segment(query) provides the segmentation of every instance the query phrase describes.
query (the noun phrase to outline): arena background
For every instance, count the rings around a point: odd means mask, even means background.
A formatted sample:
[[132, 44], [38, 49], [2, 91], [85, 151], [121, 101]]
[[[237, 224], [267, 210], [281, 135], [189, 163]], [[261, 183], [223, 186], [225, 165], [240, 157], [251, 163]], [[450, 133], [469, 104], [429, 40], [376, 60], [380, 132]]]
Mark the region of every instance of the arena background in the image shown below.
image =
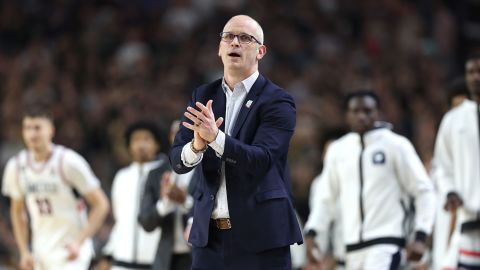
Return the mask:
[[[349, 91], [360, 88], [373, 88], [382, 98], [383, 118], [394, 124], [395, 130], [411, 139], [425, 164], [429, 167], [437, 124], [447, 108], [447, 89], [450, 82], [462, 74], [466, 55], [476, 50], [480, 42], [480, 15], [480, 1], [322, 0], [287, 1], [283, 0], [231, 0], [227, 1], [193, 0], [94, 1], [90, 0], [1, 0], [0, 5], [0, 110], [1, 136], [0, 160], [2, 169], [7, 159], [23, 147], [20, 130], [21, 108], [33, 102], [48, 102], [52, 104], [57, 128], [55, 142], [71, 147], [86, 157], [101, 180], [104, 189], [109, 193], [114, 173], [129, 162], [123, 140], [123, 131], [128, 124], [140, 119], [152, 119], [167, 130], [172, 121], [180, 116], [194, 87], [220, 77], [222, 73], [222, 66], [217, 54], [220, 32], [228, 18], [236, 14], [247, 14], [258, 20], [264, 28], [268, 53], [260, 65], [261, 72], [295, 96], [298, 111], [296, 132], [291, 145], [290, 161], [296, 205], [303, 219], [308, 213], [307, 201], [310, 182], [319, 173], [321, 166], [321, 139], [324, 134], [343, 128], [342, 96]], [[8, 199], [0, 197], [0, 256], [3, 261], [14, 257], [16, 250], [8, 216]], [[109, 231], [110, 219], [96, 238], [99, 247]]]

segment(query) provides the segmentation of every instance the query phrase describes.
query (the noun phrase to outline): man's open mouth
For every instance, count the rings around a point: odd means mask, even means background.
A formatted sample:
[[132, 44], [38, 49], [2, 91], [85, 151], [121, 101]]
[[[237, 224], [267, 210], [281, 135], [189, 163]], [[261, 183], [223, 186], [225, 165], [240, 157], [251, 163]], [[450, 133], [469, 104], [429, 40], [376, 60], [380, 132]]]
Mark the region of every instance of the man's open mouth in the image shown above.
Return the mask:
[[239, 53], [231, 52], [233, 53], [229, 53], [228, 56], [233, 57], [240, 57], [240, 54]]

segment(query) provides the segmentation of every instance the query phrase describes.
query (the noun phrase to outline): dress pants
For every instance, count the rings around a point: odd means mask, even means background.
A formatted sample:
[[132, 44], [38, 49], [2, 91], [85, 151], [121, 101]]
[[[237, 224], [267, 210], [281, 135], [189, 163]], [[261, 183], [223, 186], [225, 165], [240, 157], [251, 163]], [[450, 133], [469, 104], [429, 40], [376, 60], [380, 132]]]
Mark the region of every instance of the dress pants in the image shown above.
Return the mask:
[[257, 253], [249, 252], [240, 246], [234, 237], [234, 228], [226, 230], [221, 230], [217, 228], [211, 222], [209, 230], [209, 240], [207, 246], [203, 247], [193, 247], [192, 252], [192, 270], [281, 270], [292, 270], [290, 248], [289, 246], [271, 249]]

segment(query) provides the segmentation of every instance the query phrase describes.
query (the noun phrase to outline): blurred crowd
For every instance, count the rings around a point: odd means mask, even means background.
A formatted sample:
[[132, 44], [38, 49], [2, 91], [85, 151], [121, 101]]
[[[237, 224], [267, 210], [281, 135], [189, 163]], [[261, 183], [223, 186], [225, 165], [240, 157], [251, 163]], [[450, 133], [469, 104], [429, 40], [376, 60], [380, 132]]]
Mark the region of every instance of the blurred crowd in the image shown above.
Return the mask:
[[[290, 150], [290, 162], [294, 194], [301, 218], [305, 218], [308, 212], [307, 204], [310, 184], [321, 168], [321, 136], [331, 130], [344, 127], [342, 96], [349, 91], [360, 88], [373, 88], [382, 100], [383, 118], [393, 124], [397, 132], [411, 139], [424, 163], [429, 166], [438, 123], [447, 108], [447, 85], [454, 77], [462, 74], [464, 56], [480, 38], [474, 15], [477, 8], [473, 2], [387, 0], [383, 1], [327, 0], [288, 1], [284, 0], [249, 1], [245, 0], [216, 1], [212, 0], [148, 0], [138, 1], [116, 0], [95, 1], [91, 0], [2, 0], [0, 4], [0, 145], [0, 161], [3, 167], [7, 159], [23, 147], [20, 132], [21, 107], [39, 101], [52, 103], [57, 129], [54, 141], [77, 150], [89, 161], [108, 194], [114, 173], [129, 162], [123, 138], [124, 128], [138, 119], [153, 120], [165, 128], [182, 114], [194, 87], [220, 77], [222, 73], [222, 66], [217, 54], [220, 32], [225, 22], [234, 14], [245, 13], [257, 19], [264, 28], [268, 54], [260, 65], [260, 72], [291, 93], [297, 101], [297, 126]], [[0, 198], [0, 246], [0, 250], [15, 250], [9, 227], [6, 198]]]

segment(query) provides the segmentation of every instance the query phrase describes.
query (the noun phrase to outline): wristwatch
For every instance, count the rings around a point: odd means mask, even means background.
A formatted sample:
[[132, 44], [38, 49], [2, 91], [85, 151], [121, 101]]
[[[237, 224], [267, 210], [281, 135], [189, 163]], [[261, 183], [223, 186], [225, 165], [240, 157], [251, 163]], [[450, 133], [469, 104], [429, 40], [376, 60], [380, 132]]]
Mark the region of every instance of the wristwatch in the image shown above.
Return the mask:
[[191, 150], [195, 153], [197, 154], [202, 153], [203, 153], [207, 150], [208, 146], [207, 143], [204, 148], [200, 149], [199, 150], [195, 149], [194, 144], [195, 140], [193, 137], [190, 145]]

